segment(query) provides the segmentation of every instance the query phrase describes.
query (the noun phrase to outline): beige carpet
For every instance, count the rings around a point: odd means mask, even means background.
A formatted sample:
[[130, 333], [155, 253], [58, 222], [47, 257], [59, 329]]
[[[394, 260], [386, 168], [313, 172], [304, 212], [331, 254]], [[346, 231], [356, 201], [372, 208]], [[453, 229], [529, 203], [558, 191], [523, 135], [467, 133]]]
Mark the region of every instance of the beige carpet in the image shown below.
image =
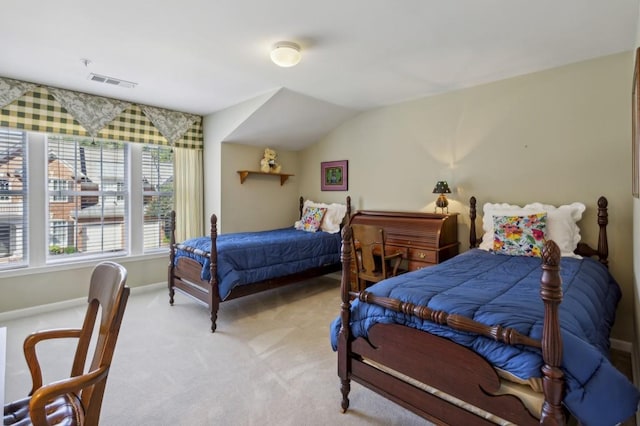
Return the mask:
[[[211, 334], [207, 309], [181, 294], [176, 294], [176, 305], [169, 306], [166, 288], [155, 288], [150, 291], [134, 291], [129, 301], [107, 386], [100, 425], [423, 425], [429, 423], [354, 382], [350, 393], [351, 407], [345, 415], [340, 410], [340, 385], [336, 370], [336, 356], [329, 344], [329, 325], [340, 309], [339, 282], [328, 276], [284, 288], [223, 303], [219, 313], [218, 330]], [[25, 396], [30, 388], [30, 378], [22, 353], [22, 341], [25, 335], [36, 329], [79, 326], [85, 314], [84, 307], [67, 309], [3, 323], [8, 329], [6, 400], [11, 401]], [[68, 343], [49, 343], [40, 351], [43, 364], [47, 366], [45, 382], [65, 377], [69, 372], [72, 355]]]

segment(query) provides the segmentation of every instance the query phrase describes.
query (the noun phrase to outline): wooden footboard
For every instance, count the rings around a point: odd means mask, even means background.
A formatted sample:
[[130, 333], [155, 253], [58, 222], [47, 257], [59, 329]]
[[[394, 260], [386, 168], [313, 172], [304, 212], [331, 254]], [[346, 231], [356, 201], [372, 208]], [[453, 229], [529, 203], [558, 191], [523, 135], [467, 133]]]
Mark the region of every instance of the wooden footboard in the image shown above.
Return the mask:
[[212, 252], [210, 255], [212, 259], [210, 268], [211, 280], [207, 281], [201, 279], [202, 265], [194, 259], [183, 257], [175, 261], [176, 253], [176, 242], [175, 238], [176, 220], [175, 211], [172, 211], [170, 218], [171, 229], [170, 238], [170, 261], [168, 267], [168, 279], [169, 299], [170, 305], [174, 304], [175, 291], [176, 289], [190, 296], [199, 301], [209, 308], [211, 321], [211, 329], [213, 333], [216, 327], [217, 315], [219, 303], [219, 296], [216, 269], [217, 265], [215, 260], [217, 257], [216, 247], [217, 229], [217, 217], [213, 213], [210, 218], [210, 232]]
[[[175, 212], [171, 212], [170, 261], [168, 267], [168, 282], [170, 305], [174, 304], [175, 289], [192, 297], [206, 305], [210, 311], [211, 331], [215, 332], [220, 301], [217, 273], [217, 218], [215, 214], [211, 214], [210, 223], [211, 251], [210, 256], [211, 261], [210, 272], [211, 280], [208, 282], [201, 279], [201, 273], [202, 265], [194, 259], [182, 257], [175, 263], [176, 249], [175, 229], [176, 221]], [[230, 300], [241, 297], [299, 282], [311, 278], [339, 271], [341, 267], [339, 263], [319, 267], [288, 275], [239, 286], [234, 288], [225, 300]], [[343, 223], [347, 223], [351, 214], [351, 198], [347, 196], [346, 201], [347, 211]], [[299, 217], [302, 217], [303, 211], [304, 197], [299, 197]]]
[[490, 364], [482, 357], [467, 349], [448, 340], [411, 328], [394, 324], [377, 324], [370, 329], [368, 339], [358, 338], [351, 343], [351, 379], [375, 391], [433, 422], [457, 425], [494, 424], [478, 413], [460, 409], [459, 402], [444, 399], [440, 393], [432, 393], [420, 384], [426, 384], [459, 400], [497, 415], [502, 419], [520, 425], [538, 424], [538, 420], [526, 409], [516, 397], [509, 395], [498, 395], [500, 379]]

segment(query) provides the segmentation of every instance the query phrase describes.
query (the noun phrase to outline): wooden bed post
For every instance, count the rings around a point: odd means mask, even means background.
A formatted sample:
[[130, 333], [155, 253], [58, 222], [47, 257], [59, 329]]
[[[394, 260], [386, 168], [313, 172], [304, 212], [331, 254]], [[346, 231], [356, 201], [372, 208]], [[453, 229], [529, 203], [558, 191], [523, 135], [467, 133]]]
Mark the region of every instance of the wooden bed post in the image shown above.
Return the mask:
[[475, 220], [476, 220], [476, 200], [475, 196], [472, 196], [469, 201], [470, 205], [470, 210], [469, 214], [470, 218], [470, 238], [469, 240], [470, 244], [470, 248], [477, 248], [477, 240]]
[[210, 220], [210, 235], [211, 239], [210, 260], [210, 285], [211, 287], [208, 295], [209, 299], [210, 314], [211, 322], [211, 331], [215, 333], [216, 327], [217, 315], [219, 307], [220, 299], [217, 276], [217, 247], [216, 243], [217, 235], [217, 216], [212, 213]]
[[351, 346], [350, 313], [351, 308], [350, 297], [350, 279], [352, 255], [351, 241], [352, 233], [351, 227], [347, 224], [342, 231], [342, 247], [341, 251], [342, 269], [341, 292], [341, 326], [338, 338], [338, 375], [341, 380], [341, 385], [342, 401], [341, 405], [343, 413], [347, 411], [349, 404], [348, 395], [350, 391], [351, 351]]
[[352, 213], [351, 204], [351, 197], [347, 195], [346, 200], [347, 211], [346, 214], [346, 219], [344, 223], [350, 223], [351, 213]]
[[174, 303], [175, 290], [173, 285], [174, 279], [175, 245], [175, 235], [176, 213], [172, 210], [170, 213], [170, 262], [168, 266], [168, 276], [169, 298], [170, 305], [173, 305]]
[[300, 195], [299, 202], [299, 219], [301, 219], [303, 214], [304, 200], [305, 199], [301, 196]]
[[602, 195], [598, 200], [598, 219], [599, 231], [598, 248], [599, 261], [603, 264], [608, 267], [608, 244], [607, 233], [606, 229], [608, 224], [608, 203], [607, 199]]
[[562, 282], [559, 274], [560, 250], [556, 243], [550, 240], [545, 245], [542, 253], [543, 267], [540, 295], [543, 300], [545, 309], [542, 339], [542, 352], [544, 363], [542, 370], [543, 374], [543, 388], [545, 399], [542, 408], [540, 423], [547, 425], [565, 425], [564, 413], [561, 405], [564, 392], [564, 374], [560, 368], [563, 350], [558, 313], [558, 307], [562, 300]]

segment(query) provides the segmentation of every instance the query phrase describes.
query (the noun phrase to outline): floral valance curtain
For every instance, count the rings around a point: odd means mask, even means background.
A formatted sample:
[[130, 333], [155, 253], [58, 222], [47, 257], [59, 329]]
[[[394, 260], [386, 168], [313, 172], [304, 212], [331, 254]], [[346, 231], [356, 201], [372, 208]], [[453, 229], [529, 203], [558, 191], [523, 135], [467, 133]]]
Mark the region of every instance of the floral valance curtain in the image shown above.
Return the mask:
[[0, 77], [0, 126], [42, 132], [94, 137], [115, 140], [198, 149], [203, 147], [202, 120], [201, 116], [142, 105], [138, 105], [123, 101], [66, 90]]

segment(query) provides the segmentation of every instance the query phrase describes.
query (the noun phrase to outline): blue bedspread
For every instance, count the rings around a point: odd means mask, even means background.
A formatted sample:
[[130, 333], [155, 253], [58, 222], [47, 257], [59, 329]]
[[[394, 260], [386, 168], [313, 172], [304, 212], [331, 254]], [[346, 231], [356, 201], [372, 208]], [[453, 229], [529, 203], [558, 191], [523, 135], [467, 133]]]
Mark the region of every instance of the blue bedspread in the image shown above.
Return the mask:
[[[621, 293], [618, 285], [604, 266], [592, 259], [561, 258], [561, 269], [564, 294], [559, 313], [564, 349], [562, 367], [567, 377], [567, 390], [564, 402], [570, 411], [585, 425], [613, 425], [633, 415], [636, 411], [640, 397], [638, 390], [608, 361], [609, 335]], [[541, 339], [544, 309], [540, 296], [541, 258], [519, 257], [494, 254], [474, 248], [441, 264], [382, 281], [368, 288], [370, 292], [380, 296], [390, 297], [469, 317], [485, 324], [512, 327], [521, 333], [536, 339]], [[354, 300], [352, 304], [351, 328], [354, 337], [366, 336], [367, 329], [376, 323], [400, 323], [441, 336], [473, 349], [494, 365], [524, 379], [541, 376], [542, 357], [539, 350], [505, 345], [484, 337], [456, 332], [450, 328]], [[336, 351], [340, 322], [339, 316], [331, 323], [331, 344]]]
[[[314, 233], [297, 230], [292, 227], [266, 231], [223, 234], [218, 236], [216, 242], [217, 254], [217, 275], [221, 300], [225, 300], [231, 291], [236, 286], [288, 275], [316, 267], [339, 263], [340, 259], [341, 238], [340, 233], [332, 234], [321, 232]], [[177, 246], [175, 262], [180, 257], [186, 256], [195, 259], [203, 265], [201, 279], [206, 281], [210, 280], [210, 261], [208, 256], [211, 246], [211, 237], [199, 237], [185, 241]], [[184, 251], [183, 247], [193, 247], [196, 252]]]

